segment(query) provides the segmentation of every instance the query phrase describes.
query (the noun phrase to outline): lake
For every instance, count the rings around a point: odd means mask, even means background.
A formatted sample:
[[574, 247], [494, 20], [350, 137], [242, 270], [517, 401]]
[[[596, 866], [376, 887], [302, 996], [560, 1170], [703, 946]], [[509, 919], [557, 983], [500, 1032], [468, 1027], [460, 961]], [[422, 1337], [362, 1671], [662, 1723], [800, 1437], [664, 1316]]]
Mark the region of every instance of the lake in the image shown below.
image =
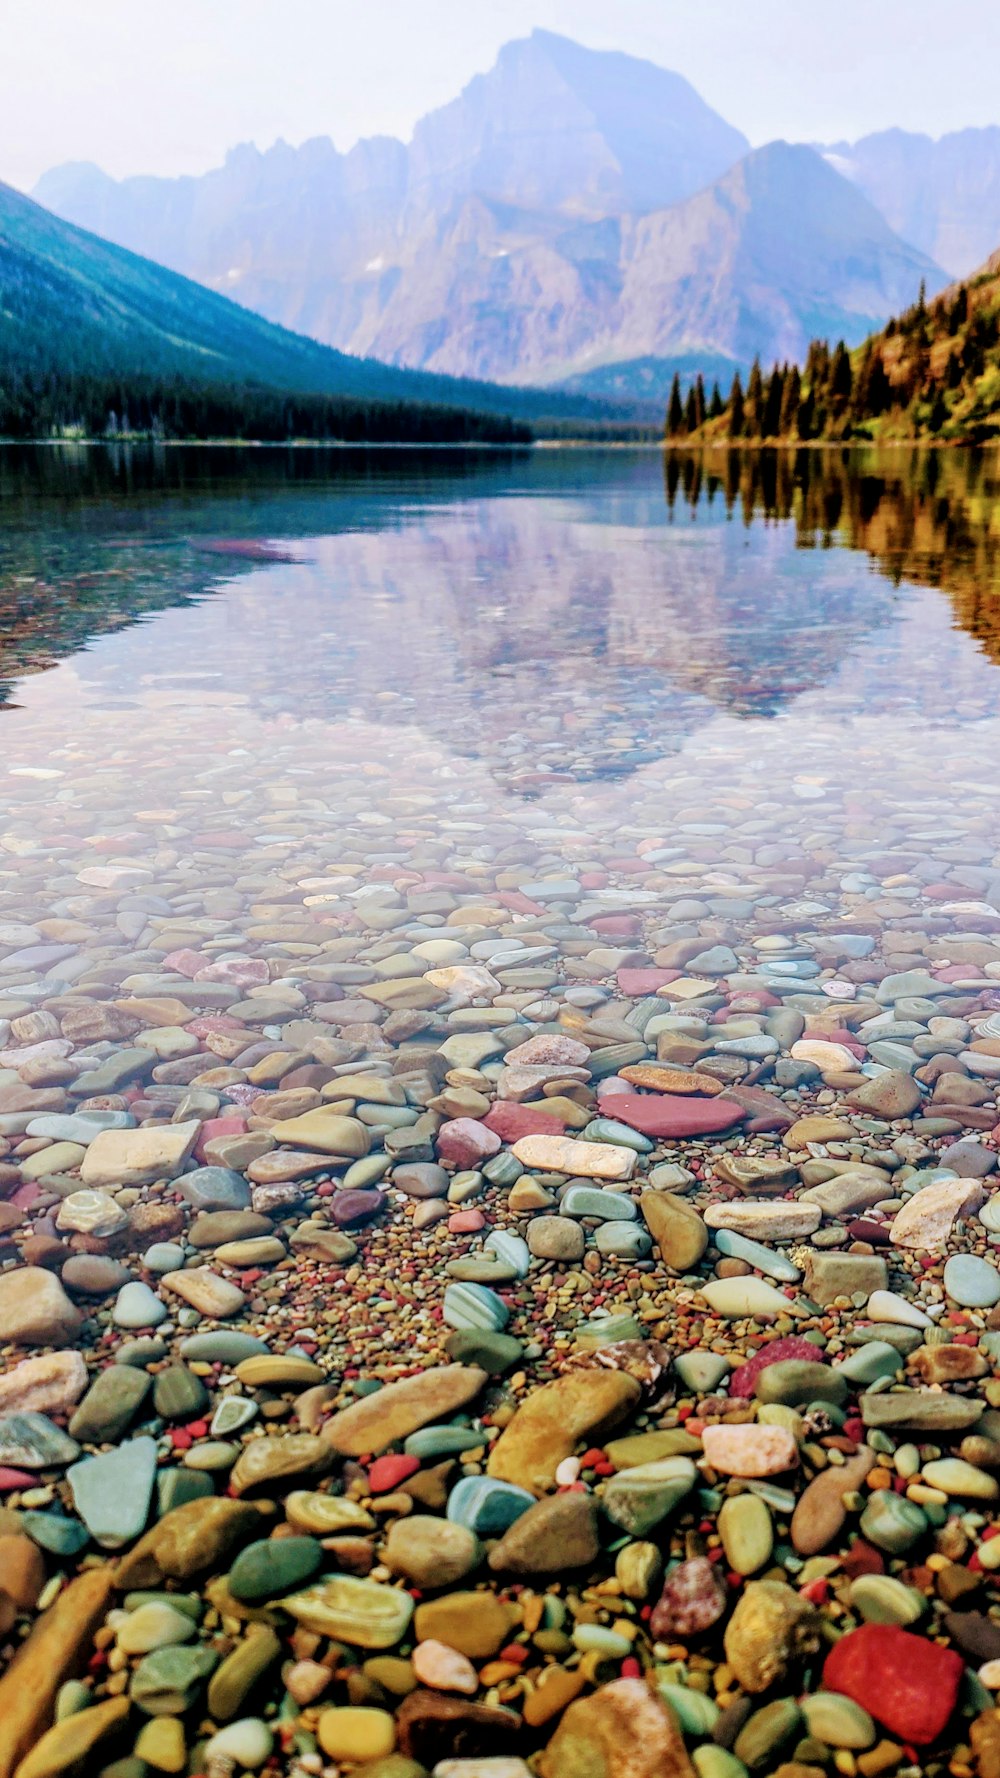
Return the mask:
[[[967, 1384], [995, 1364], [1000, 1220], [991, 1210], [1000, 1117], [1000, 463], [994, 454], [812, 451], [691, 457], [628, 450], [448, 453], [69, 448], [0, 449], [0, 1494], [33, 1548], [20, 1618], [0, 1590], [0, 1650], [57, 1575], [78, 1572], [82, 1647], [118, 1601], [108, 1560], [123, 1550], [126, 1603], [89, 1659], [111, 1758], [142, 1748], [144, 1718], [179, 1717], [192, 1770], [259, 1769], [272, 1746], [304, 1776], [399, 1750], [428, 1770], [451, 1753], [528, 1755], [554, 1735], [545, 1778], [573, 1778], [570, 1720], [594, 1743], [641, 1719], [645, 1774], [677, 1767], [676, 1724], [637, 1682], [647, 1672], [680, 1715], [691, 1749], [715, 1732], [730, 1747], [765, 1687], [820, 1690], [820, 1636], [868, 1624], [850, 1582], [880, 1568], [935, 1597], [928, 1558], [968, 1559], [994, 1515], [1000, 1408]], [[995, 1624], [934, 1607], [917, 1640], [927, 1679], [889, 1709], [913, 1657], [891, 1644], [824, 1683], [870, 1709], [903, 1746], [931, 1742], [951, 1714], [963, 1660], [993, 1664]], [[0, 1686], [0, 1755], [33, 1742], [72, 1649]], [[850, 1499], [875, 1462], [860, 1533], [837, 1496], [817, 1532], [806, 1486], [846, 1459]], [[773, 1568], [789, 1578], [762, 1630], [748, 1577]], [[205, 1593], [186, 1618], [145, 1590], [165, 1583]], [[258, 1604], [278, 1598], [276, 1638], [246, 1634]], [[960, 1707], [985, 1709], [999, 1680], [982, 1670]], [[159, 1520], [187, 1514], [168, 1549]]]

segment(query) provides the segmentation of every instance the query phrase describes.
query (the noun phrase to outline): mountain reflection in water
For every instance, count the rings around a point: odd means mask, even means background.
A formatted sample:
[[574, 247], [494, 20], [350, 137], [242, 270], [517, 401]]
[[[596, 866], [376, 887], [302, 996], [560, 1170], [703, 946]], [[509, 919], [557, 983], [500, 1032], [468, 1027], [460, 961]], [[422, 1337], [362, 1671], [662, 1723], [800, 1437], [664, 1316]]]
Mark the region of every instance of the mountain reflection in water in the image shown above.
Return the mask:
[[617, 780], [685, 746], [720, 715], [744, 723], [769, 722], [801, 702], [843, 720], [872, 710], [924, 723], [973, 721], [994, 713], [1000, 682], [998, 458], [978, 453], [736, 452], [711, 457], [579, 451], [496, 454], [121, 449], [0, 451], [0, 700], [16, 704], [27, 677], [66, 661], [81, 691], [107, 708], [170, 692], [235, 688], [263, 720], [352, 718], [413, 726], [459, 753], [480, 758], [503, 787], [529, 798], [562, 781]]

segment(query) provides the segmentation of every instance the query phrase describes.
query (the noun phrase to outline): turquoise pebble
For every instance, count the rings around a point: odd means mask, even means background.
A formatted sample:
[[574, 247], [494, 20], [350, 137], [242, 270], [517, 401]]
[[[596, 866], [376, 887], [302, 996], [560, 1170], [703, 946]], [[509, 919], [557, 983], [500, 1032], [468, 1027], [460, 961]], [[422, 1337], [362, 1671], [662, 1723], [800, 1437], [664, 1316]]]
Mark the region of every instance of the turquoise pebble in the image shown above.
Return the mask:
[[463, 1477], [452, 1490], [447, 1501], [446, 1517], [449, 1521], [461, 1525], [483, 1537], [501, 1536], [521, 1515], [537, 1503], [531, 1493], [512, 1484], [481, 1476]]
[[510, 1312], [496, 1293], [486, 1287], [472, 1283], [456, 1283], [448, 1286], [444, 1292], [443, 1312], [444, 1320], [450, 1327], [460, 1330], [479, 1327], [503, 1332], [509, 1320]]

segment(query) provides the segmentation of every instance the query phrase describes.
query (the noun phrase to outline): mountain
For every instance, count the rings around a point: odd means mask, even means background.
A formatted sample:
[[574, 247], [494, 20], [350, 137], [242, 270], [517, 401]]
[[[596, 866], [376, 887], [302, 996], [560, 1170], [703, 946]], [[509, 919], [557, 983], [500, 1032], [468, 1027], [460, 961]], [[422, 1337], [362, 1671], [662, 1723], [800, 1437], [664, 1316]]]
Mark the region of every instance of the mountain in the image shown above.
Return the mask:
[[870, 203], [808, 147], [776, 142], [751, 153], [712, 186], [682, 204], [635, 221], [623, 241], [623, 281], [611, 332], [594, 340], [595, 353], [623, 360], [653, 355], [669, 363], [680, 354], [717, 353], [745, 365], [758, 354], [767, 359], [798, 359], [818, 332], [856, 342], [886, 315], [916, 293], [922, 278], [935, 290], [946, 281], [934, 263], [896, 237]]
[[681, 77], [631, 56], [590, 50], [544, 30], [504, 46], [493, 68], [417, 125], [410, 145], [375, 137], [341, 155], [329, 140], [232, 150], [223, 166], [199, 178], [112, 180], [93, 166], [71, 165], [45, 175], [34, 194], [57, 214], [161, 262], [283, 325], [347, 352], [446, 376], [563, 387], [586, 397], [664, 400], [673, 370], [727, 380], [757, 354], [795, 356], [819, 330], [857, 340], [916, 294], [922, 277], [935, 290], [946, 280], [934, 260], [896, 235], [861, 190], [812, 149], [777, 142], [755, 152]]
[[671, 400], [667, 426], [669, 438], [717, 442], [743, 439], [907, 441], [927, 437], [978, 444], [1000, 438], [1000, 249], [969, 280], [951, 286], [927, 303], [923, 296], [849, 353], [841, 341], [832, 353], [826, 341], [815, 340], [809, 350], [804, 373], [777, 364], [765, 380], [756, 369], [746, 389], [705, 423], [690, 425], [676, 398]]
[[[172, 383], [185, 391], [210, 389], [232, 407], [258, 389], [295, 397], [299, 404], [319, 397], [357, 404], [387, 404], [398, 410], [422, 404], [506, 416], [608, 421], [625, 412], [573, 397], [507, 390], [485, 384], [470, 384], [351, 357], [279, 327], [190, 280], [54, 217], [32, 200], [0, 184], [0, 393], [6, 396], [7, 427], [16, 431], [17, 400], [37, 401], [47, 381], [118, 380], [129, 394]], [[412, 437], [415, 421], [396, 413], [396, 422]], [[451, 421], [448, 436], [465, 437], [461, 424]]]
[[830, 165], [861, 189], [899, 235], [921, 249], [956, 278], [970, 275], [988, 256], [1000, 235], [1000, 126], [950, 132], [938, 139], [893, 128], [866, 136], [852, 144], [840, 142], [822, 150]]

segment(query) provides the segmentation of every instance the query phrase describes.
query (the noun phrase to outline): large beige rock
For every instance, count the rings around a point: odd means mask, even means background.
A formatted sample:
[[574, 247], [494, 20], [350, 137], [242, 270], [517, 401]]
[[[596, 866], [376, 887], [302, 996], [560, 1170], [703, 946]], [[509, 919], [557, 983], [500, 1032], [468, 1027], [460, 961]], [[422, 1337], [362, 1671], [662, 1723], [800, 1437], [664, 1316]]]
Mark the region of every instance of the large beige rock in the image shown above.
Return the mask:
[[178, 1296], [205, 1316], [214, 1319], [226, 1319], [239, 1312], [247, 1302], [244, 1293], [232, 1282], [219, 1276], [207, 1267], [191, 1267], [168, 1274], [160, 1280], [160, 1286], [163, 1291]]
[[664, 1703], [640, 1679], [621, 1679], [604, 1686], [591, 1695], [571, 1701], [539, 1762], [540, 1778], [695, 1778], [678, 1721]]
[[356, 1457], [377, 1453], [402, 1440], [425, 1425], [444, 1419], [461, 1409], [479, 1393], [487, 1379], [487, 1373], [479, 1368], [456, 1363], [431, 1369], [389, 1385], [343, 1409], [329, 1420], [323, 1428], [323, 1437], [339, 1454]]
[[19, 1412], [34, 1412], [48, 1414], [69, 1412], [87, 1387], [87, 1370], [82, 1357], [77, 1351], [59, 1351], [24, 1360], [0, 1378], [0, 1414]]
[[726, 1658], [742, 1688], [752, 1694], [764, 1692], [777, 1682], [784, 1682], [794, 1664], [816, 1653], [820, 1645], [821, 1618], [815, 1608], [784, 1582], [771, 1580], [749, 1582], [740, 1598], [723, 1635]]
[[91, 1651], [92, 1638], [107, 1610], [112, 1588], [112, 1572], [109, 1565], [90, 1570], [70, 1582], [47, 1612], [39, 1618], [0, 1681], [0, 1778], [12, 1778], [21, 1760], [38, 1741], [51, 1722], [57, 1693], [65, 1680], [75, 1675]]
[[680, 1273], [691, 1271], [701, 1258], [708, 1244], [708, 1231], [704, 1221], [696, 1209], [681, 1197], [668, 1192], [645, 1191], [640, 1198], [640, 1211], [665, 1265]]
[[809, 1143], [824, 1143], [850, 1140], [855, 1134], [853, 1127], [843, 1119], [831, 1115], [809, 1114], [795, 1121], [784, 1133], [781, 1140], [786, 1149], [794, 1151], [806, 1148]]
[[890, 1227], [890, 1239], [895, 1246], [920, 1250], [940, 1250], [945, 1247], [955, 1221], [978, 1210], [986, 1195], [981, 1181], [974, 1178], [953, 1178], [931, 1183], [912, 1195], [896, 1215]]
[[770, 1240], [802, 1240], [814, 1232], [820, 1225], [822, 1214], [818, 1206], [798, 1202], [746, 1200], [732, 1200], [707, 1206], [703, 1216], [708, 1228], [733, 1231], [749, 1238], [766, 1242]]
[[21, 1267], [0, 1275], [0, 1341], [27, 1346], [67, 1346], [75, 1340], [83, 1319], [66, 1294], [56, 1275], [40, 1267]]
[[487, 1463], [488, 1474], [541, 1495], [554, 1485], [556, 1469], [563, 1459], [573, 1454], [579, 1440], [598, 1442], [636, 1406], [641, 1392], [639, 1383], [628, 1374], [594, 1367], [569, 1372], [533, 1391], [519, 1407], [492, 1449]]
[[566, 1136], [532, 1135], [522, 1138], [513, 1144], [513, 1153], [523, 1166], [575, 1176], [621, 1181], [631, 1178], [637, 1156], [634, 1150], [613, 1144], [584, 1142]]
[[98, 1187], [140, 1186], [175, 1177], [181, 1171], [193, 1148], [201, 1127], [199, 1120], [173, 1125], [158, 1125], [145, 1128], [101, 1130], [88, 1147], [81, 1168], [81, 1179], [84, 1185]]
[[362, 1158], [368, 1153], [369, 1135], [364, 1125], [354, 1118], [337, 1113], [331, 1108], [317, 1108], [296, 1116], [278, 1121], [271, 1125], [269, 1133], [278, 1142], [293, 1148], [346, 1158]]

